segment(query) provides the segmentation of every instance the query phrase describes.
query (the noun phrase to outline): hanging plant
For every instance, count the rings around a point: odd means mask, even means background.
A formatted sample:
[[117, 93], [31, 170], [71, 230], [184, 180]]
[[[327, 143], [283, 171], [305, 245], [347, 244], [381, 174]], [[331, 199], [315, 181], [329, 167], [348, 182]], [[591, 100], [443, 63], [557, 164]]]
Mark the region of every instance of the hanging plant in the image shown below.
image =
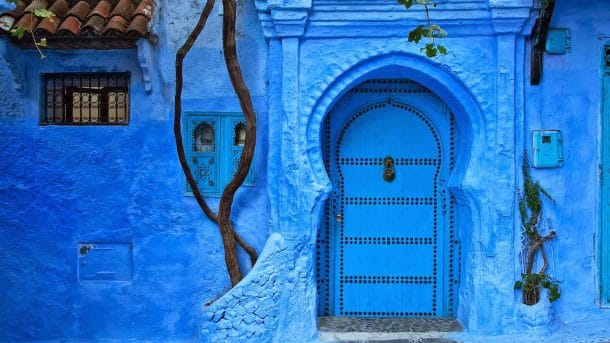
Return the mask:
[[[522, 256], [525, 260], [523, 266], [522, 280], [515, 282], [514, 288], [517, 290], [522, 290], [523, 298], [523, 303], [527, 305], [533, 305], [539, 302], [541, 288], [548, 289], [548, 298], [551, 303], [560, 298], [560, 291], [558, 281], [546, 274], [548, 267], [548, 260], [545, 248], [545, 243], [556, 237], [556, 231], [547, 227], [541, 227], [541, 220], [543, 204], [542, 197], [547, 198], [550, 202], [554, 204], [554, 200], [549, 193], [531, 178], [527, 153], [524, 153], [522, 170], [523, 174], [523, 193], [519, 192], [519, 209], [521, 221], [523, 245]], [[539, 255], [542, 259], [542, 266], [538, 272], [533, 272]], [[543, 231], [548, 233], [543, 235]]]

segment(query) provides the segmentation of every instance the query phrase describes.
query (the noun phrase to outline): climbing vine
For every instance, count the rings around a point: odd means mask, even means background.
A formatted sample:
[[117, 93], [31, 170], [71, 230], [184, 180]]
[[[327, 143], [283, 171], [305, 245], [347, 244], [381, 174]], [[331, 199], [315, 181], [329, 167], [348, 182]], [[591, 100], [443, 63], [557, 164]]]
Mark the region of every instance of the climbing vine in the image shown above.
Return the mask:
[[[30, 28], [20, 25], [10, 30], [11, 35], [21, 40], [27, 32], [30, 35], [34, 46], [37, 50], [41, 58], [46, 58], [41, 48], [47, 47], [47, 41], [45, 37], [38, 39], [34, 36], [33, 23], [30, 16], [30, 21], [29, 26]], [[34, 16], [43, 19], [47, 18], [52, 21], [54, 20], [55, 14], [48, 10], [44, 8], [37, 8], [33, 10]], [[20, 0], [5, 0], [9, 3], [15, 4]]]
[[439, 55], [443, 55], [447, 54], [447, 49], [442, 45], [437, 42], [447, 36], [447, 32], [441, 28], [438, 24], [433, 24], [430, 15], [430, 9], [437, 6], [435, 2], [428, 0], [397, 0], [400, 4], [404, 5], [406, 9], [410, 9], [414, 5], [418, 5], [423, 6], [425, 14], [426, 25], [419, 25], [408, 33], [408, 41], [417, 44], [424, 38], [428, 40], [424, 47], [420, 48], [420, 52], [424, 52], [426, 56], [431, 58]]
[[[548, 260], [545, 248], [545, 243], [556, 237], [556, 231], [550, 228], [544, 236], [542, 232], [548, 230], [541, 223], [543, 205], [542, 196], [554, 204], [554, 200], [551, 196], [538, 182], [534, 182], [531, 177], [527, 153], [524, 153], [522, 169], [523, 177], [523, 187], [522, 194], [520, 191], [518, 204], [521, 221], [523, 244], [523, 255], [525, 259], [524, 268], [521, 280], [515, 282], [514, 289], [522, 291], [523, 299], [523, 304], [532, 305], [538, 303], [540, 299], [540, 293], [541, 287], [548, 290], [548, 298], [551, 303], [560, 298], [560, 291], [558, 281], [546, 274], [548, 267]], [[534, 270], [539, 255], [542, 259], [542, 265], [536, 273]]]

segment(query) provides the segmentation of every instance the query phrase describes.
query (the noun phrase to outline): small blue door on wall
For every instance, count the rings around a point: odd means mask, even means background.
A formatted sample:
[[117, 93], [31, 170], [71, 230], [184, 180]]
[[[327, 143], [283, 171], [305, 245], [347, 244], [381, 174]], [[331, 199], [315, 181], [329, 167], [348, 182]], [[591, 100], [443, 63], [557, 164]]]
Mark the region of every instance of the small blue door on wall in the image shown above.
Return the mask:
[[370, 80], [354, 88], [339, 101], [325, 122], [325, 163], [334, 189], [327, 203], [324, 224], [318, 235], [318, 283], [320, 315], [363, 317], [452, 317], [454, 309], [453, 302], [459, 278], [459, 243], [454, 228], [454, 201], [447, 189], [447, 181], [453, 166], [455, 139], [455, 125], [451, 113], [441, 101], [424, 87], [410, 81], [389, 79], [391, 80]]

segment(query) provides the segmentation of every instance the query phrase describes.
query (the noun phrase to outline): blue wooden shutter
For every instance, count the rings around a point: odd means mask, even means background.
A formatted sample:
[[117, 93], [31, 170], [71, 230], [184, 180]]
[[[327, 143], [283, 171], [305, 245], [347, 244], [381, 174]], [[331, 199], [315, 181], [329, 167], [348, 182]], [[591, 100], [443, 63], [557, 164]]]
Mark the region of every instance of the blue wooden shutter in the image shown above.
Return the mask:
[[[217, 117], [213, 116], [205, 116], [189, 115], [187, 126], [187, 143], [185, 147], [187, 159], [194, 177], [198, 184], [201, 192], [205, 195], [214, 195], [218, 193], [221, 186], [218, 181], [219, 167], [218, 159], [219, 145], [219, 122]], [[187, 184], [187, 192], [191, 192], [190, 188]]]
[[[223, 143], [229, 148], [226, 162], [229, 167], [227, 174], [227, 184], [236, 173], [243, 149], [243, 145], [245, 142], [245, 135], [246, 123], [242, 113], [236, 115], [227, 117], [225, 123], [226, 123], [225, 127], [228, 129], [224, 132], [226, 138]], [[250, 186], [254, 184], [253, 162], [251, 165], [249, 173], [243, 185]]]

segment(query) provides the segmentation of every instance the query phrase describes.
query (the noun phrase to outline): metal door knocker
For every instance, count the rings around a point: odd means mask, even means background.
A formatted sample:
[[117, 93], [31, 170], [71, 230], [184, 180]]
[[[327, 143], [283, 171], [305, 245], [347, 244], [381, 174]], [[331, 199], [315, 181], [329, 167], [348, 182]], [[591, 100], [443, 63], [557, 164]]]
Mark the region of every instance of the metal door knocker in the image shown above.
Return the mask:
[[393, 181], [395, 177], [394, 160], [392, 157], [385, 157], [383, 160], [383, 177], [385, 181], [389, 182]]

